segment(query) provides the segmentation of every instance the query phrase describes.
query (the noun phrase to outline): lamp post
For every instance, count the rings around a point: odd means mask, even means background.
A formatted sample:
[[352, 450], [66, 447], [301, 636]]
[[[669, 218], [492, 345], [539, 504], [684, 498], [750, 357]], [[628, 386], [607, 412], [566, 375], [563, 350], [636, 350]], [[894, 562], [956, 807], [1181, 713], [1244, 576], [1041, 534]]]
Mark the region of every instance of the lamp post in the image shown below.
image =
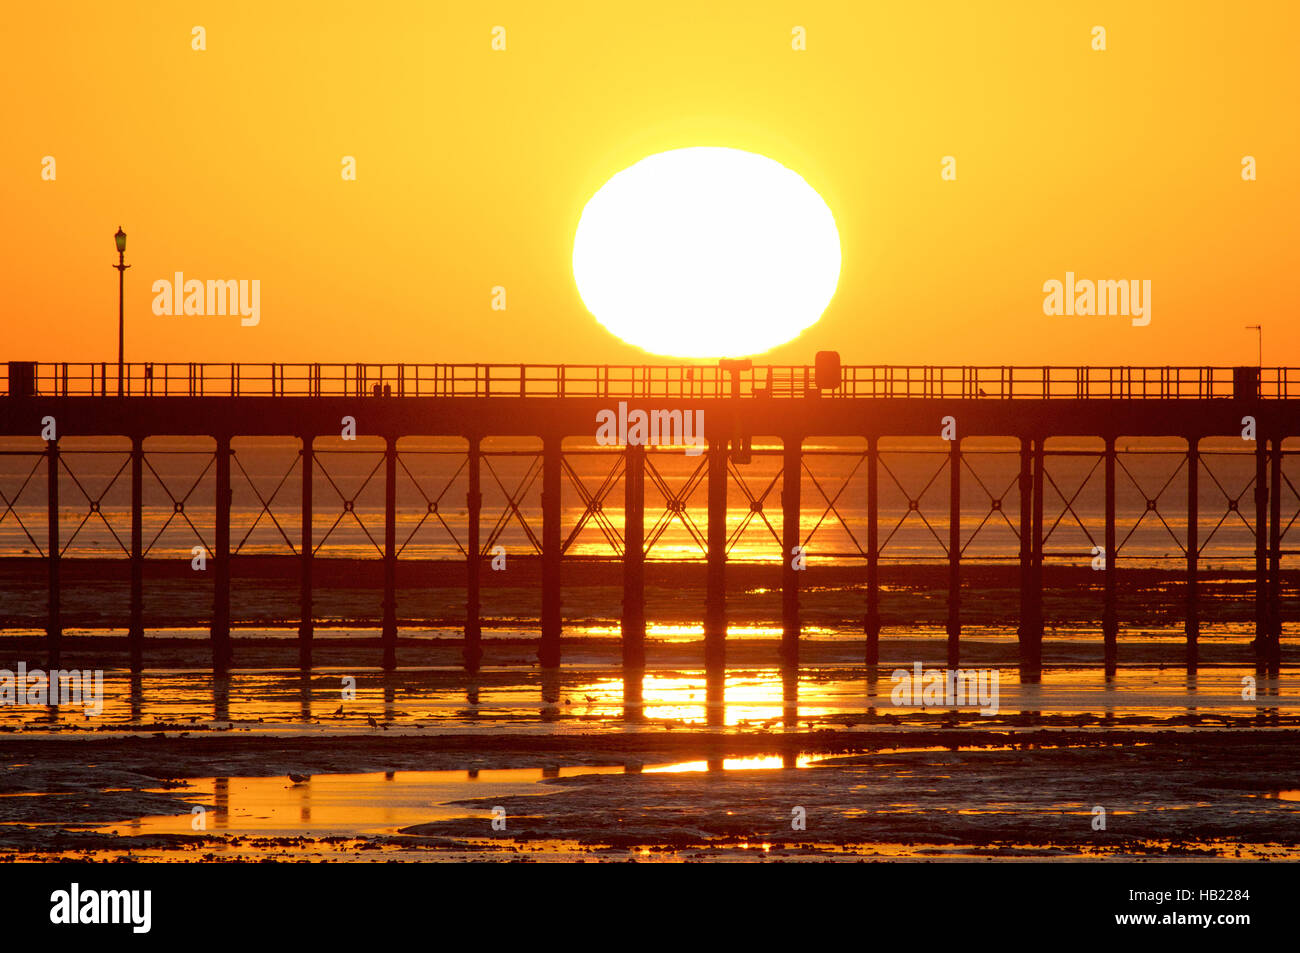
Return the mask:
[[119, 270], [119, 309], [118, 362], [117, 389], [118, 396], [123, 396], [124, 392], [124, 271], [131, 266], [124, 264], [124, 255], [126, 244], [126, 233], [119, 227], [114, 237], [120, 261], [113, 267]]
[[1258, 363], [1262, 369], [1262, 325], [1254, 325], [1246, 326], [1246, 330], [1256, 330], [1258, 338]]

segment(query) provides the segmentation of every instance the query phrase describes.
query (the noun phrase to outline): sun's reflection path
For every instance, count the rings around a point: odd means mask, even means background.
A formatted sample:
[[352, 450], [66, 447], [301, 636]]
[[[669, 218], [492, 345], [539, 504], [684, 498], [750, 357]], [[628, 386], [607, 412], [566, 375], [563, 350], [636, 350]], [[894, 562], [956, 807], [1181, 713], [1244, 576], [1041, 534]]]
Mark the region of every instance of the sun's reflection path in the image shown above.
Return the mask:
[[644, 688], [645, 672], [641, 669], [626, 669], [623, 676], [623, 720], [629, 724], [639, 724], [645, 721], [644, 703]]

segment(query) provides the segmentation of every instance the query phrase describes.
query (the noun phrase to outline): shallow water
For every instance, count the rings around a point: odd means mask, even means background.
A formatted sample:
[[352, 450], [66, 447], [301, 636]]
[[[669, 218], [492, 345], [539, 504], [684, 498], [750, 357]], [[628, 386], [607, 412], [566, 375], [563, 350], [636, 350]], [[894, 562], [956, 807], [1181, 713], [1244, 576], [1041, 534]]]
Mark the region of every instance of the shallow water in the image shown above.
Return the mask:
[[622, 767], [558, 767], [551, 769], [489, 769], [477, 771], [417, 771], [314, 775], [298, 784], [284, 776], [268, 777], [204, 778], [187, 781], [181, 789], [167, 788], [166, 793], [205, 808], [201, 814], [147, 816], [123, 823], [85, 829], [107, 833], [130, 834], [187, 834], [199, 831], [270, 836], [395, 834], [402, 827], [431, 821], [480, 816], [490, 820], [491, 809], [469, 809], [451, 802], [491, 795], [543, 795], [548, 792], [536, 782], [547, 778], [622, 772]]
[[266, 836], [397, 834], [404, 826], [458, 818], [492, 820], [491, 807], [462, 804], [469, 800], [499, 796], [545, 796], [556, 791], [541, 782], [608, 774], [645, 773], [683, 774], [713, 770], [752, 771], [807, 767], [822, 759], [802, 754], [793, 763], [778, 756], [723, 759], [716, 767], [700, 761], [641, 766], [555, 766], [549, 768], [413, 771], [315, 775], [298, 783], [284, 776], [192, 779], [179, 788], [157, 789], [206, 809], [201, 814], [148, 816], [117, 824], [84, 828], [95, 832], [125, 834], [186, 834], [198, 831]]
[[[1091, 717], [1161, 725], [1192, 716], [1240, 719], [1268, 717], [1276, 724], [1289, 723], [1300, 713], [1300, 673], [1290, 671], [1266, 679], [1247, 666], [1204, 668], [1191, 677], [1183, 669], [1151, 667], [1122, 668], [1109, 679], [1102, 668], [1049, 669], [1038, 683], [1020, 681], [1016, 668], [997, 668], [996, 712], [976, 698], [960, 705], [930, 704], [906, 691], [895, 699], [896, 682], [888, 669], [872, 681], [859, 668], [805, 667], [793, 683], [776, 668], [729, 669], [721, 701], [711, 699], [706, 672], [695, 668], [647, 671], [641, 683], [641, 704], [626, 697], [622, 672], [615, 666], [583, 666], [549, 674], [512, 667], [488, 668], [472, 679], [456, 669], [404, 669], [390, 675], [354, 667], [317, 670], [306, 680], [296, 672], [269, 670], [237, 671], [224, 680], [202, 671], [149, 671], [136, 678], [121, 670], [104, 673], [102, 711], [85, 702], [60, 705], [0, 705], [0, 728], [25, 734], [227, 730], [264, 733], [361, 734], [383, 731], [496, 731], [503, 727], [585, 731], [708, 725], [730, 729], [805, 727], [821, 722], [845, 725], [856, 715], [892, 715], [904, 724], [951, 714], [970, 725], [1032, 713]], [[1241, 697], [1252, 684], [1255, 698]]]

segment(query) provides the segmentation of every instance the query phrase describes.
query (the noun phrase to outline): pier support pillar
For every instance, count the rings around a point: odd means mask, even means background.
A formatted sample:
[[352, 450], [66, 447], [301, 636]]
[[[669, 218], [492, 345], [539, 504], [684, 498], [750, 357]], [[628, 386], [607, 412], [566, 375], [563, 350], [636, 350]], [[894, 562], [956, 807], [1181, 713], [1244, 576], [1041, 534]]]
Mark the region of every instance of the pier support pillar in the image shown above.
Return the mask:
[[726, 437], [714, 437], [709, 441], [707, 487], [708, 522], [707, 531], [707, 564], [705, 630], [705, 654], [706, 670], [725, 671], [725, 643], [727, 623], [726, 615], [725, 576], [727, 532], [727, 513], [728, 445]]
[[879, 606], [879, 569], [878, 558], [879, 552], [878, 495], [878, 438], [872, 435], [868, 438], [867, 461], [867, 602], [865, 622], [866, 645], [865, 663], [869, 668], [879, 664], [879, 636], [881, 628]]
[[542, 596], [541, 641], [538, 654], [540, 666], [544, 668], [559, 668], [561, 656], [562, 614], [561, 610], [562, 504], [561, 478], [562, 458], [562, 438], [556, 434], [544, 437], [542, 484], [543, 529], [542, 536]]
[[214, 573], [214, 601], [211, 628], [214, 673], [223, 675], [229, 672], [232, 660], [230, 625], [230, 601], [231, 579], [230, 552], [230, 514], [232, 499], [230, 460], [231, 455], [230, 436], [221, 435], [216, 438], [215, 467], [216, 472], [214, 550], [212, 557]]
[[1271, 446], [1270, 478], [1268, 633], [1266, 663], [1270, 674], [1276, 674], [1280, 667], [1281, 601], [1281, 545], [1282, 443], [1281, 436], [1274, 436]]
[[302, 671], [309, 672], [312, 666], [312, 646], [314, 634], [313, 582], [312, 577], [314, 552], [313, 519], [314, 436], [309, 433], [301, 436], [301, 516], [299, 666]]
[[1027, 646], [1028, 670], [1036, 682], [1041, 676], [1041, 663], [1044, 626], [1044, 575], [1043, 571], [1044, 551], [1044, 520], [1043, 515], [1045, 480], [1045, 439], [1041, 436], [1035, 442], [1032, 503], [1032, 563], [1033, 611]]
[[1191, 436], [1188, 443], [1188, 483], [1186, 553], [1186, 567], [1187, 575], [1185, 632], [1186, 636], [1186, 667], [1190, 670], [1196, 670], [1199, 662], [1199, 588], [1198, 573], [1199, 551], [1199, 437]]
[[960, 613], [961, 603], [960, 579], [961, 531], [960, 469], [961, 465], [960, 437], [952, 439], [949, 456], [950, 498], [948, 558], [949, 564], [947, 635], [947, 663], [950, 670], [959, 667], [961, 621]]
[[385, 526], [383, 619], [382, 628], [383, 668], [387, 673], [396, 669], [397, 624], [396, 619], [396, 484], [397, 462], [397, 437], [386, 437], [385, 462]]
[[1104, 458], [1104, 571], [1103, 619], [1104, 667], [1107, 675], [1113, 675], [1117, 669], [1118, 649], [1117, 565], [1116, 508], [1116, 454], [1114, 437], [1107, 437], [1105, 441]]
[[1033, 560], [1034, 552], [1033, 538], [1034, 530], [1033, 511], [1034, 487], [1032, 439], [1028, 437], [1020, 437], [1020, 466], [1018, 483], [1020, 511], [1019, 552], [1020, 574], [1020, 620], [1018, 629], [1019, 647], [1019, 662], [1022, 681], [1028, 675], [1032, 676], [1031, 653], [1030, 646], [1034, 612]]
[[466, 568], [466, 617], [464, 633], [463, 664], [468, 673], [478, 672], [482, 657], [481, 634], [481, 516], [482, 503], [480, 437], [474, 436], [469, 439], [467, 463], [468, 467]]
[[130, 598], [128, 639], [130, 663], [130, 669], [134, 674], [143, 670], [143, 556], [142, 537], [143, 437], [133, 436], [131, 440], [131, 511]]
[[646, 625], [645, 612], [644, 495], [645, 449], [643, 445], [630, 445], [626, 448], [624, 481], [625, 485], [624, 532], [623, 595], [621, 629], [622, 643], [622, 661], [625, 672], [643, 672], [645, 667], [645, 639]]
[[789, 671], [797, 673], [799, 662], [800, 615], [799, 594], [799, 570], [795, 566], [803, 566], [805, 557], [801, 549], [801, 478], [802, 474], [801, 437], [787, 437], [784, 442], [782, 481], [782, 507], [783, 511], [782, 534], [782, 639], [781, 654], [783, 666]]
[[60, 662], [62, 634], [60, 572], [59, 481], [60, 458], [57, 440], [49, 440], [47, 444], [47, 556], [48, 578], [47, 653], [49, 671], [59, 667]]
[[1255, 650], [1257, 671], [1265, 671], [1268, 654], [1267, 647], [1269, 634], [1268, 613], [1268, 571], [1267, 548], [1269, 536], [1268, 525], [1269, 502], [1267, 438], [1261, 433], [1257, 436], [1255, 492], [1256, 515], [1255, 530]]

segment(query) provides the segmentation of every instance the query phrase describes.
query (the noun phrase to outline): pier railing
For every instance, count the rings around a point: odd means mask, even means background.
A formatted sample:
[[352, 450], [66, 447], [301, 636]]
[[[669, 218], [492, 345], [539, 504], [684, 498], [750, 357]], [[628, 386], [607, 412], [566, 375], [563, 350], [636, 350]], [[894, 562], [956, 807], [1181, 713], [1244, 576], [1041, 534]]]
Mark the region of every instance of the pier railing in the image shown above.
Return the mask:
[[989, 366], [844, 365], [836, 379], [819, 378], [815, 367], [799, 365], [759, 365], [739, 370], [706, 365], [264, 363], [131, 363], [124, 366], [120, 383], [117, 363], [10, 362], [7, 380], [0, 377], [0, 393], [48, 396], [217, 397], [322, 397], [329, 396], [602, 398], [606, 399], [803, 398], [1115, 399], [1300, 398], [1300, 368], [1244, 368], [1201, 366]]

